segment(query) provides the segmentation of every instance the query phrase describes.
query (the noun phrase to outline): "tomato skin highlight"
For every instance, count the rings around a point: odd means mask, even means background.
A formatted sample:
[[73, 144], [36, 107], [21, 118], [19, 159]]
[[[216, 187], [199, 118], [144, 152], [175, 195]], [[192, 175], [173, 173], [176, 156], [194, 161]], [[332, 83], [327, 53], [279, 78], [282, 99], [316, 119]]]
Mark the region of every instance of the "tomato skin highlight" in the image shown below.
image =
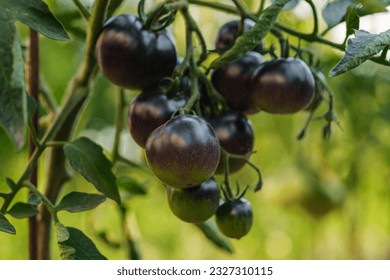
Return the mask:
[[[230, 154], [239, 155], [246, 155], [253, 150], [254, 142], [254, 132], [251, 124], [247, 118], [242, 114], [238, 112], [231, 112], [222, 113], [221, 115], [209, 118], [208, 120], [214, 129], [219, 140], [220, 146]], [[229, 158], [229, 172], [233, 173], [241, 169], [246, 164], [245, 159]], [[223, 174], [224, 170], [224, 167], [221, 156], [221, 159], [215, 174]]]
[[214, 173], [217, 167], [219, 161], [220, 149], [219, 142], [211, 125], [202, 118], [197, 116], [189, 115], [181, 115], [173, 118], [153, 131], [149, 137], [146, 144], [146, 159], [152, 171], [159, 180], [166, 185], [177, 188], [189, 188], [200, 184], [211, 177]]
[[210, 178], [201, 184], [194, 187], [183, 189], [174, 188], [167, 186], [167, 193], [169, 205], [172, 212], [180, 219], [189, 223], [200, 223], [209, 219], [218, 209], [220, 197], [220, 191], [214, 179]]
[[249, 52], [240, 58], [222, 67], [217, 69], [213, 72], [211, 80], [215, 88], [225, 99], [231, 110], [238, 111], [247, 114], [253, 114], [259, 112], [260, 110], [253, 101], [254, 84], [252, 80], [253, 73], [265, 62], [264, 58], [260, 54], [253, 52]]
[[[219, 28], [215, 41], [215, 48], [218, 50], [225, 50], [232, 46], [237, 38], [240, 34], [239, 28], [239, 24], [241, 24], [239, 20], [232, 20], [227, 22]], [[250, 19], [246, 18], [243, 22], [242, 33], [249, 31], [256, 23]], [[262, 52], [264, 48], [262, 42], [260, 41], [253, 50], [257, 52]]]
[[268, 61], [257, 70], [253, 77], [253, 84], [255, 85], [253, 93], [253, 101], [257, 107], [266, 112], [276, 114], [292, 114], [306, 108], [311, 102], [314, 97], [315, 87], [315, 80], [308, 66], [302, 60], [293, 58], [280, 58]]
[[128, 89], [144, 89], [156, 86], [161, 79], [172, 74], [177, 62], [177, 55], [176, 46], [172, 35], [167, 29], [156, 33], [146, 29], [140, 19], [134, 15], [130, 14], [123, 14], [110, 18], [104, 25], [99, 35], [96, 47], [96, 56], [99, 67], [106, 78], [116, 85]]
[[253, 213], [251, 205], [245, 198], [241, 198], [239, 199], [227, 200], [220, 205], [216, 213], [216, 223], [219, 230], [226, 236], [230, 238], [234, 238], [239, 239], [246, 235], [250, 230], [252, 226], [253, 222]]
[[128, 116], [128, 128], [131, 135], [134, 140], [140, 147], [145, 148], [147, 139], [152, 131], [169, 120], [176, 111], [185, 105], [187, 99], [183, 96], [179, 96], [171, 98], [157, 89], [153, 89], [149, 90], [145, 90], [133, 100], [129, 107]]

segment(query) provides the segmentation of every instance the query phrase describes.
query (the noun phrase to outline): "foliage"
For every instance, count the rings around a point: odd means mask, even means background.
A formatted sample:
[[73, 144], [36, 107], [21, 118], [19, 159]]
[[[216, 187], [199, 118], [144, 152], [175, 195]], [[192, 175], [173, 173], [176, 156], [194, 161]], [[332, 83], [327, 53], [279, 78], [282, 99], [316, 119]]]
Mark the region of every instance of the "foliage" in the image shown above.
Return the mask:
[[[59, 1], [51, 1], [53, 11], [44, 1], [0, 0], [0, 123], [10, 138], [0, 135], [0, 145], [12, 139], [15, 149], [25, 151], [27, 129], [36, 149], [27, 162], [22, 158], [16, 166], [24, 166], [17, 172], [1, 166], [0, 179], [5, 178], [0, 190], [0, 234], [18, 234], [12, 240], [19, 237], [19, 219], [34, 218], [47, 212], [49, 224], [41, 224], [42, 229], [54, 226], [58, 245], [56, 258], [69, 259], [107, 259], [100, 251], [102, 247], [109, 252], [118, 248], [124, 250], [126, 257], [141, 258], [137, 228], [145, 229], [147, 224], [156, 231], [160, 222], [149, 217], [161, 215], [157, 204], [163, 193], [153, 186], [158, 184], [144, 162], [125, 155], [125, 145], [130, 144], [121, 137], [128, 99], [134, 95], [135, 91], [113, 93], [118, 103], [113, 105], [112, 97], [102, 96], [113, 90], [113, 86], [97, 75], [94, 49], [103, 23], [114, 13], [135, 12], [135, 8], [124, 1], [96, 0], [90, 10], [78, 1], [73, 1], [76, 5], [65, 12]], [[223, 98], [216, 92], [208, 77], [211, 71], [236, 60], [252, 49], [263, 39], [267, 44], [261, 54], [271, 59], [289, 56], [293, 53], [308, 64], [316, 82], [316, 105], [307, 109], [307, 119], [298, 138], [302, 139], [314, 119], [325, 122], [322, 135], [328, 139], [334, 123], [340, 125], [334, 111], [339, 110], [351, 125], [358, 118], [355, 131], [348, 131], [345, 141], [367, 138], [367, 143], [362, 141], [360, 154], [348, 150], [350, 167], [341, 166], [345, 182], [356, 189], [347, 190], [334, 182], [333, 171], [322, 158], [329, 156], [338, 159], [325, 145], [320, 149], [311, 143], [306, 144], [313, 154], [297, 154], [291, 165], [295, 171], [294, 178], [306, 172], [306, 186], [312, 186], [295, 202], [313, 216], [320, 217], [340, 207], [347, 192], [352, 199], [357, 199], [357, 188], [364, 183], [376, 182], [370, 177], [362, 177], [359, 159], [373, 157], [367, 153], [382, 153], [383, 166], [390, 162], [385, 156], [390, 149], [363, 151], [367, 146], [378, 147], [384, 136], [371, 130], [368, 137], [363, 132], [371, 128], [362, 127], [376, 112], [384, 123], [390, 117], [385, 109], [372, 112], [357, 110], [365, 103], [351, 96], [352, 82], [328, 81], [322, 73], [330, 69], [329, 76], [333, 77], [349, 72], [346, 76], [358, 79], [360, 66], [370, 60], [376, 68], [390, 66], [387, 53], [390, 45], [390, 29], [375, 35], [360, 28], [360, 18], [385, 11], [390, 2], [385, 0], [371, 1], [334, 0], [318, 8], [312, 0], [298, 1], [276, 0], [266, 5], [266, 1], [223, 1], [182, 0], [154, 1], [150, 5], [138, 0], [138, 14], [145, 24], [155, 31], [167, 27], [185, 32], [182, 43], [178, 43], [179, 52], [185, 55], [170, 78], [165, 78], [162, 86], [168, 94], [177, 89], [179, 78], [188, 74], [192, 84], [187, 104], [178, 113], [197, 112], [201, 89], [197, 81], [202, 82], [207, 89], [213, 109], [225, 106]], [[26, 37], [24, 24], [47, 38], [43, 44], [53, 44], [52, 40], [63, 41], [57, 45], [75, 44], [73, 53], [83, 59], [70, 63], [76, 65], [72, 77], [62, 77], [68, 85], [59, 107], [54, 95], [41, 79], [40, 95], [42, 99], [37, 103], [27, 96], [24, 68], [29, 62], [23, 41]], [[246, 169], [237, 175], [230, 175], [228, 165], [218, 181], [226, 198], [234, 199], [245, 196], [253, 202], [254, 222], [275, 228], [275, 221], [258, 212], [256, 200], [266, 204], [276, 196], [278, 188], [262, 196], [246, 190], [260, 190], [264, 182], [262, 172], [266, 170], [268, 186], [274, 184], [284, 171], [275, 167], [275, 161], [260, 171], [257, 162], [267, 162], [259, 158], [263, 155], [252, 153], [250, 162], [247, 155], [238, 157], [246, 162]], [[214, 50], [205, 36], [206, 32], [192, 13], [194, 9], [204, 9], [212, 13], [222, 13], [242, 19], [248, 18], [256, 22], [252, 29], [240, 35], [231, 47], [223, 51]], [[257, 146], [278, 143], [286, 153], [294, 146], [289, 140], [292, 120], [264, 117], [264, 124], [257, 115], [252, 117], [255, 130], [283, 126], [282, 132], [269, 131], [269, 139], [258, 140]], [[102, 226], [99, 221], [94, 221], [89, 229], [82, 225], [78, 228], [67, 226], [73, 220], [65, 215], [89, 215], [93, 212], [106, 211], [101, 209], [110, 209], [118, 217], [121, 230], [119, 234], [109, 226]], [[221, 254], [239, 251], [240, 243], [232, 242], [220, 233], [212, 219], [194, 226]], [[301, 3], [311, 7], [313, 27], [310, 33], [299, 30], [299, 19], [293, 27], [282, 22], [286, 13], [290, 15]], [[106, 128], [105, 122], [115, 122], [114, 129], [104, 135], [113, 144], [109, 148], [97, 138], [93, 128]], [[345, 38], [342, 43], [333, 42], [326, 35], [342, 23], [346, 23]], [[40, 176], [47, 177], [47, 182], [34, 185], [28, 179], [36, 166], [47, 168], [39, 171]], [[1, 150], [1, 159], [22, 157], [26, 153], [12, 154], [12, 148]], [[153, 212], [142, 213], [142, 201], [150, 200], [154, 208]], [[30, 120], [32, 113], [40, 113], [40, 127], [34, 127]], [[318, 47], [322, 52], [322, 47], [328, 47], [329, 61], [316, 55]], [[102, 108], [108, 112], [99, 125], [94, 114]], [[390, 104], [388, 97], [378, 96], [378, 107], [383, 108]], [[341, 108], [335, 102], [332, 88], [337, 88], [336, 94], [342, 104], [348, 104], [348, 109]], [[337, 64], [332, 49], [345, 52]], [[85, 30], [71, 24], [76, 20], [87, 22]], [[320, 31], [319, 8], [327, 27]], [[98, 193], [89, 193], [85, 180], [91, 183]], [[222, 157], [227, 163], [230, 157], [237, 157], [222, 150]], [[232, 192], [231, 180], [237, 180], [237, 193]], [[45, 77], [46, 65], [41, 64], [41, 75]], [[64, 57], [60, 65], [65, 65], [71, 57]], [[29, 192], [28, 201], [22, 198], [24, 191]], [[281, 214], [281, 224], [285, 213], [272, 213], [273, 217]], [[354, 208], [356, 204], [346, 201], [347, 207]], [[279, 197], [277, 203], [289, 205]], [[353, 222], [358, 223], [357, 216], [352, 216]], [[178, 38], [184, 32], [174, 32]], [[265, 229], [260, 230], [253, 228], [264, 235]], [[298, 214], [292, 218], [301, 221]], [[97, 227], [105, 228], [99, 234]], [[274, 212], [279, 210], [265, 205]], [[170, 228], [176, 228], [177, 224], [170, 224]], [[74, 189], [66, 184], [69, 180]], [[51, 242], [47, 235], [46, 245]], [[53, 91], [64, 91], [62, 87]], [[186, 23], [180, 27], [180, 20]], [[107, 224], [112, 222], [106, 216]], [[277, 153], [270, 148], [270, 153]]]

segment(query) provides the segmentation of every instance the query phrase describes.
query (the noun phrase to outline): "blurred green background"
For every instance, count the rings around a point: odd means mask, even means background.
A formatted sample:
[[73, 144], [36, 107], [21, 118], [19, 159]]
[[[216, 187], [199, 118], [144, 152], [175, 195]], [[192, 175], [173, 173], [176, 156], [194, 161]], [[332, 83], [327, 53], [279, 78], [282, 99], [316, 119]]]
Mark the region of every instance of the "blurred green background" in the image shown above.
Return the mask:
[[[306, 137], [299, 142], [296, 138], [308, 115], [304, 112], [289, 116], [281, 116], [259, 113], [249, 117], [254, 127], [256, 152], [251, 161], [261, 168], [264, 180], [263, 190], [257, 193], [247, 192], [247, 198], [252, 204], [254, 212], [254, 224], [249, 234], [240, 240], [230, 240], [235, 252], [230, 254], [217, 248], [206, 239], [199, 229], [176, 218], [170, 211], [163, 186], [150, 174], [122, 166], [116, 167], [115, 172], [136, 178], [147, 185], [148, 195], [136, 196], [125, 202], [129, 210], [128, 223], [143, 259], [390, 259], [390, 69], [367, 61], [360, 67], [346, 74], [330, 79], [329, 82], [335, 93], [335, 109], [342, 127], [333, 126], [332, 136], [328, 142], [322, 139], [323, 120], [314, 120], [310, 125]], [[70, 79], [75, 72], [82, 56], [84, 21], [79, 19], [76, 11], [69, 1], [52, 1], [47, 2], [69, 31], [72, 38], [69, 42], [57, 42], [41, 37], [41, 69], [43, 78], [59, 103]], [[76, 136], [83, 135], [90, 137], [108, 150], [112, 148], [114, 133], [115, 105], [118, 99], [118, 89], [111, 85], [99, 74], [93, 86], [93, 91], [78, 126]], [[103, 255], [110, 259], [127, 259], [123, 244], [118, 248], [109, 245], [98, 237], [98, 232], [106, 232], [106, 237], [114, 243], [124, 244], [118, 209], [113, 202], [107, 201], [96, 209], [88, 212], [72, 214], [61, 212], [60, 218], [64, 225], [79, 228], [94, 241]], [[6, 191], [5, 177], [17, 179], [26, 165], [27, 159], [26, 149], [18, 153], [2, 129], [0, 135], [0, 191]], [[28, 259], [27, 222], [7, 216], [18, 232], [15, 236], [0, 233], [0, 259]], [[208, 45], [211, 50], [218, 27], [234, 16], [206, 9], [192, 8], [192, 13], [204, 33]], [[302, 1], [296, 10], [283, 12], [279, 20], [304, 30], [311, 30], [311, 16], [307, 4]], [[342, 53], [334, 51], [328, 47], [313, 43], [312, 47], [324, 66], [324, 74], [328, 73], [341, 57]], [[143, 162], [143, 153], [132, 140], [125, 126], [122, 133], [121, 155], [138, 162]], [[95, 192], [94, 188], [79, 175], [75, 174], [74, 178], [64, 187], [62, 195], [74, 190], [90, 192]], [[172, 27], [180, 55], [185, 52], [183, 23], [179, 17]], [[254, 183], [256, 179], [254, 171], [247, 167], [231, 178], [242, 183]], [[135, 12], [137, 1], [126, 1], [118, 12]], [[43, 156], [39, 166], [41, 185], [45, 179], [45, 164]], [[58, 260], [59, 256], [56, 243], [53, 239], [53, 258]], [[127, 91], [126, 98], [128, 103], [139, 93]], [[257, 1], [243, 1], [250, 7], [256, 7]], [[27, 193], [21, 192], [16, 199], [25, 200]], [[266, 44], [278, 44], [274, 38], [269, 37]], [[20, 24], [21, 37], [26, 35], [26, 28]], [[370, 30], [369, 21], [360, 28]], [[326, 1], [316, 1], [320, 8]], [[319, 115], [327, 109], [324, 105], [319, 111]], [[291, 42], [296, 42], [296, 38], [290, 37]]]

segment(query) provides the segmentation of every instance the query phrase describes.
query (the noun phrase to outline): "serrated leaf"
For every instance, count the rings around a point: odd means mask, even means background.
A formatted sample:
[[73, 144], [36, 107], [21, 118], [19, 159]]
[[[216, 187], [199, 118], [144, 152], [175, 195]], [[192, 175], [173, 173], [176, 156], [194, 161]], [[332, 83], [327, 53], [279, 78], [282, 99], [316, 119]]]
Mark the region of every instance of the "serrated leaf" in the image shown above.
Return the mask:
[[11, 234], [16, 234], [16, 231], [12, 224], [8, 221], [6, 217], [0, 212], [0, 231]]
[[11, 16], [16, 20], [20, 21], [25, 24], [39, 32], [43, 35], [55, 40], [65, 40], [69, 39], [69, 37], [61, 24], [51, 12], [48, 7], [46, 3], [41, 0], [33, 0], [35, 1], [27, 0], [0, 0], [0, 9], [5, 13], [7, 13]]
[[97, 190], [119, 203], [120, 203], [120, 198], [116, 182], [116, 178], [112, 172], [112, 163], [104, 156], [102, 147], [85, 137], [81, 137], [65, 145], [64, 146], [64, 152], [72, 167], [83, 176], [86, 180], [90, 182], [95, 186]]
[[354, 31], [359, 29], [360, 21], [359, 15], [358, 14], [358, 10], [356, 6], [355, 6], [352, 5], [347, 8], [346, 17], [345, 15], [346, 23], [346, 39], [349, 35], [354, 34]]
[[201, 230], [208, 240], [209, 240], [216, 246], [230, 253], [233, 253], [233, 249], [230, 241], [225, 237], [221, 234], [219, 232], [215, 224], [210, 220], [207, 221], [199, 224], [195, 225]]
[[276, 20], [278, 15], [284, 6], [290, 0], [275, 0], [272, 4], [263, 11], [256, 23], [254, 27], [237, 38], [232, 47], [224, 53], [211, 64], [211, 68], [218, 68], [239, 58], [247, 52], [254, 48], [263, 37], [269, 32]]
[[18, 36], [13, 18], [3, 10], [0, 9], [0, 17], [1, 21], [0, 28], [0, 83], [0, 125], [4, 127], [18, 149], [22, 148], [25, 142], [25, 129], [27, 121], [27, 105], [25, 88], [24, 67], [21, 45]]
[[129, 193], [129, 194], [138, 195], [143, 195], [147, 194], [147, 191], [145, 187], [141, 184], [132, 178], [128, 177], [121, 177], [117, 179], [117, 183], [119, 188]]
[[390, 29], [386, 31], [378, 34], [372, 34], [366, 31], [362, 30], [357, 30], [355, 33], [355, 38], [350, 39], [346, 47], [346, 51], [344, 56], [341, 60], [330, 72], [330, 77], [336, 76], [346, 72], [358, 66], [375, 55], [382, 51], [385, 47], [390, 45]]
[[15, 218], [21, 219], [26, 218], [28, 218], [34, 216], [38, 214], [38, 211], [36, 207], [30, 204], [19, 202], [18, 202], [8, 211], [8, 215], [9, 214]]
[[347, 12], [348, 7], [352, 5], [355, 5], [356, 1], [352, 0], [336, 0], [338, 1], [329, 2], [325, 5], [322, 11], [322, 15], [328, 26], [328, 28], [331, 28], [342, 22], [345, 18], [345, 16]]
[[65, 227], [62, 223], [58, 222], [57, 221], [54, 225], [55, 227], [57, 238], [57, 242], [64, 242], [68, 240], [70, 236], [70, 234], [67, 227]]
[[72, 260], [106, 260], [106, 257], [101, 254], [96, 247], [92, 240], [87, 237], [84, 233], [77, 229], [70, 227], [66, 227], [70, 235], [68, 239], [63, 242], [58, 242], [58, 247], [59, 245], [61, 259]]
[[55, 207], [57, 211], [64, 210], [65, 210], [72, 213], [86, 211], [95, 208], [106, 200], [106, 197], [102, 195], [77, 192], [72, 192], [63, 197], [59, 204]]

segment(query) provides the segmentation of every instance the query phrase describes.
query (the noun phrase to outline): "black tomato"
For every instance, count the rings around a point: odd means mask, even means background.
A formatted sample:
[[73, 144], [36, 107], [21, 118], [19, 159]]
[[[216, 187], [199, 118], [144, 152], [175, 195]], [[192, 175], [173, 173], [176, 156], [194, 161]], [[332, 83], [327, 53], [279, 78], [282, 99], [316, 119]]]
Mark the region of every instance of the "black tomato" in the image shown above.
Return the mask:
[[168, 96], [157, 89], [152, 89], [144, 91], [134, 99], [130, 105], [128, 113], [128, 125], [129, 131], [133, 139], [140, 147], [145, 148], [147, 139], [152, 131], [169, 120], [173, 114], [179, 109], [184, 106], [186, 102], [186, 98], [182, 96], [178, 96], [170, 99]]
[[205, 221], [215, 214], [219, 206], [220, 192], [215, 180], [211, 177], [211, 178], [199, 185], [194, 187], [183, 189], [172, 188], [168, 186], [167, 191], [168, 200], [170, 208], [175, 215], [180, 219], [186, 222], [193, 223], [200, 223]]
[[[221, 26], [217, 34], [215, 42], [215, 46], [217, 50], [224, 50], [232, 46], [237, 37], [240, 35], [240, 29], [239, 28], [240, 20], [233, 20], [228, 22]], [[243, 27], [241, 28], [242, 32], [241, 33], [244, 33], [250, 30], [256, 23], [250, 19], [245, 19], [243, 23]], [[263, 52], [263, 43], [259, 41], [259, 44], [252, 51]]]
[[247, 234], [250, 230], [252, 226], [253, 222], [253, 213], [251, 205], [246, 199], [242, 198], [240, 199], [228, 200], [221, 204], [218, 209], [216, 213], [216, 223], [219, 230], [226, 236], [230, 238], [234, 238], [239, 239]]
[[146, 145], [146, 158], [152, 171], [161, 182], [169, 186], [177, 188], [186, 188], [195, 186], [200, 184], [211, 177], [214, 173], [217, 167], [219, 161], [220, 149], [219, 142], [211, 125], [202, 118], [191, 115], [182, 115], [173, 118], [153, 131], [148, 138]]
[[258, 69], [264, 62], [264, 58], [260, 54], [253, 52], [248, 52], [240, 58], [214, 71], [211, 79], [214, 86], [225, 99], [231, 109], [242, 112], [245, 114], [252, 114], [258, 112], [259, 110], [253, 102], [253, 84], [252, 77], [256, 69]]
[[[221, 115], [208, 119], [209, 123], [212, 125], [219, 140], [221, 147], [231, 154], [240, 155], [245, 155], [253, 150], [254, 140], [254, 134], [252, 126], [248, 120], [243, 114], [236, 112], [228, 112]], [[245, 164], [245, 159], [229, 158], [229, 172], [235, 172], [242, 168]], [[221, 174], [224, 170], [224, 166], [221, 160], [215, 174]]]
[[107, 21], [104, 25], [99, 36], [96, 46], [96, 55], [99, 66], [105, 77], [118, 86], [130, 89], [143, 89], [155, 86], [163, 77], [170, 76], [176, 65], [177, 59], [176, 47], [171, 33], [166, 29], [156, 33], [145, 29], [140, 19], [133, 15], [129, 14], [123, 14], [114, 17]]
[[267, 62], [254, 74], [253, 83], [255, 84], [254, 95], [254, 102], [257, 107], [266, 112], [277, 114], [289, 114], [297, 112], [303, 109], [309, 105], [314, 97], [315, 83], [313, 76], [309, 68], [302, 60], [293, 58], [279, 58]]

